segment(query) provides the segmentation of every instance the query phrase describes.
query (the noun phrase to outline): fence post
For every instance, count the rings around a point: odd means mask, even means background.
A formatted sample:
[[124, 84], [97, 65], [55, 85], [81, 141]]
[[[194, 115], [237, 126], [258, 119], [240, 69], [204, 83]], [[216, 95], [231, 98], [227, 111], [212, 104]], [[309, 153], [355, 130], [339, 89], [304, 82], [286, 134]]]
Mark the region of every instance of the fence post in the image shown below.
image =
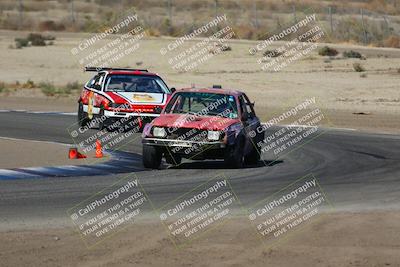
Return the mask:
[[331, 35], [333, 32], [333, 17], [332, 12], [332, 8], [330, 5], [329, 9], [329, 13], [330, 25]]
[[168, 26], [168, 30], [171, 35], [172, 31], [172, 0], [167, 0], [167, 10], [169, 23]]
[[75, 23], [75, 19], [74, 8], [74, 2], [73, 1], [75, 0], [70, 0], [71, 2], [71, 8], [70, 6], [71, 10], [71, 19], [72, 23]]
[[383, 14], [383, 18], [385, 22], [385, 37], [389, 36], [390, 34], [390, 30], [389, 23], [385, 14], [384, 16]]
[[364, 39], [364, 44], [366, 45], [368, 40], [367, 39], [367, 33], [364, 22], [364, 12], [362, 8], [361, 9], [361, 19], [363, 31]]
[[259, 29], [258, 28], [259, 25], [258, 24], [257, 9], [257, 2], [258, 1], [254, 0], [253, 4], [254, 12], [254, 18], [255, 28]]
[[171, 24], [172, 22], [172, 3], [171, 1], [173, 0], [169, 0], [167, 1], [168, 17], [170, 21]]
[[297, 23], [296, 8], [296, 6], [294, 5], [292, 6], [294, 21], [294, 23]]
[[218, 0], [215, 0], [215, 19], [218, 15]]
[[18, 8], [19, 12], [19, 26], [18, 26], [20, 30], [22, 29], [23, 15], [23, 5], [22, 0], [19, 0], [19, 4]]

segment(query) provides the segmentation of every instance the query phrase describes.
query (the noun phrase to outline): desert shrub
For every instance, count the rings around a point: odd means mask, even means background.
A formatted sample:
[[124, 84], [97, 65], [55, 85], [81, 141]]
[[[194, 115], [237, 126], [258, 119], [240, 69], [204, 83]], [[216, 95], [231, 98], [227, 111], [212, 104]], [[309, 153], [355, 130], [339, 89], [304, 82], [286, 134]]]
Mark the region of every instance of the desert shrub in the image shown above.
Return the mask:
[[15, 41], [15, 47], [18, 49], [25, 47], [27, 47], [29, 44], [29, 40], [26, 38], [16, 38], [14, 39]]
[[0, 82], [0, 93], [2, 93], [6, 88], [6, 86], [4, 82]]
[[15, 38], [15, 47], [19, 49], [19, 48], [26, 47], [30, 45], [35, 46], [41, 46], [52, 45], [54, 44], [53, 40], [57, 39], [54, 36], [50, 35], [44, 36], [40, 34], [35, 33], [31, 33], [26, 37], [28, 38]]
[[353, 65], [353, 69], [357, 72], [364, 72], [365, 70], [363, 66], [359, 63], [354, 63]]
[[29, 79], [21, 86], [24, 88], [29, 88], [27, 89], [36, 88], [36, 84], [31, 80]]
[[61, 23], [56, 23], [55, 21], [51, 20], [48, 20], [40, 22], [38, 26], [40, 32], [41, 31], [63, 31], [67, 28]]
[[76, 80], [75, 82], [67, 83], [68, 84], [64, 87], [56, 87], [53, 83], [49, 82], [43, 82], [39, 83], [39, 86], [43, 94], [47, 96], [58, 96], [67, 95], [71, 94], [73, 90], [81, 89], [80, 88], [84, 85], [79, 84]]
[[385, 47], [400, 48], [400, 37], [398, 36], [391, 35], [391, 36], [386, 39], [383, 43]]
[[47, 96], [53, 96], [57, 94], [58, 92], [57, 88], [50, 82], [42, 82], [38, 84], [43, 94], [45, 94]]
[[263, 52], [263, 56], [268, 57], [278, 57], [282, 55], [283, 54], [276, 50], [267, 50]]
[[30, 41], [32, 46], [46, 46], [45, 39], [41, 34], [31, 33], [30, 32], [27, 39]]
[[350, 58], [357, 58], [361, 59], [362, 57], [361, 53], [351, 50], [349, 51], [344, 51], [343, 53], [343, 57]]
[[209, 50], [209, 53], [214, 54], [216, 54], [227, 51], [231, 51], [232, 49], [229, 45], [225, 44], [218, 43], [214, 44], [214, 47]]
[[321, 56], [335, 56], [339, 53], [338, 52], [336, 49], [326, 46], [325, 46], [320, 49], [319, 48], [318, 54]]
[[75, 82], [68, 82], [65, 87], [68, 90], [77, 90], [82, 88], [84, 86], [77, 81], [73, 81]]

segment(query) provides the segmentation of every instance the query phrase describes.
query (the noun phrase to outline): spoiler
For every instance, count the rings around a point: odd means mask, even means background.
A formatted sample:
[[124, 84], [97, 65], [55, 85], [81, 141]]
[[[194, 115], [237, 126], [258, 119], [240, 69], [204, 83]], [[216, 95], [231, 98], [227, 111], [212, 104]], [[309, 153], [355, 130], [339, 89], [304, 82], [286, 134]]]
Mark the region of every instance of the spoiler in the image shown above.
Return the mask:
[[124, 68], [120, 68], [102, 67], [86, 67], [85, 66], [84, 71], [91, 72], [109, 71], [113, 70], [118, 71], [135, 71], [148, 72], [148, 70], [146, 69], [140, 69]]

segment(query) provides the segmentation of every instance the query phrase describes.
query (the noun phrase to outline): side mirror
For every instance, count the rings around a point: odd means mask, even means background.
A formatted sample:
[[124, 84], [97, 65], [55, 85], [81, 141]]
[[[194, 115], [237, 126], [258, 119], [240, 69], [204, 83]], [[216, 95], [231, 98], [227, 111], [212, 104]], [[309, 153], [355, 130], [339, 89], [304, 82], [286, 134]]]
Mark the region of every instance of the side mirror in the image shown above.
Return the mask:
[[169, 89], [171, 90], [171, 92], [173, 93], [177, 90], [175, 89], [177, 88], [173, 87]]

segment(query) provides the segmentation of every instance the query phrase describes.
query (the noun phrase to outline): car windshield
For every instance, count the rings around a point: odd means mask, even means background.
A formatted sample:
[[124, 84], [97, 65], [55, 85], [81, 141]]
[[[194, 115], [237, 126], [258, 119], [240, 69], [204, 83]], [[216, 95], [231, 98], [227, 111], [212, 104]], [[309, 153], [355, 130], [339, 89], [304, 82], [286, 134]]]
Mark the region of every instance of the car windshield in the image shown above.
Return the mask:
[[185, 113], [200, 116], [219, 116], [231, 118], [238, 118], [238, 114], [236, 102], [235, 97], [231, 95], [210, 93], [194, 92], [177, 92], [174, 96], [169, 103], [166, 108], [165, 113]]
[[124, 92], [134, 92], [157, 93], [169, 93], [170, 91], [169, 89], [162, 79], [156, 76], [138, 75], [118, 75], [114, 74], [108, 76], [105, 82], [105, 91]]

